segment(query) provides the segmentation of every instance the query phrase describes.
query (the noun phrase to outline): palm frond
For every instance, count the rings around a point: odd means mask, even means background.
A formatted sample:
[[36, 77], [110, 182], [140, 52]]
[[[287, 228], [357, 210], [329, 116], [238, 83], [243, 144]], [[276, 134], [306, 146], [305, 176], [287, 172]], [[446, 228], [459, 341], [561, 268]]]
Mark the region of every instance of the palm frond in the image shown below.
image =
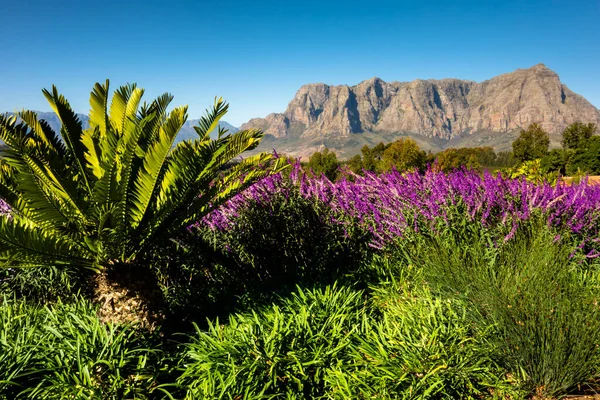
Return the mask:
[[96, 83], [90, 95], [89, 104], [90, 102], [89, 123], [90, 127], [99, 127], [99, 135], [104, 135], [109, 124], [108, 111], [108, 102], [110, 82], [109, 82], [108, 78], [103, 85]]
[[[207, 140], [209, 134], [217, 128], [220, 120], [223, 116], [227, 113], [229, 106], [222, 98], [215, 98], [214, 104], [212, 110], [207, 110], [204, 116], [202, 116], [199, 122], [199, 126], [193, 128], [199, 136], [201, 141]], [[219, 133], [219, 138], [221, 135]]]
[[53, 84], [52, 92], [45, 89], [42, 91], [54, 112], [56, 113], [62, 123], [61, 134], [64, 142], [67, 148], [72, 155], [73, 162], [77, 169], [77, 174], [85, 186], [88, 193], [91, 193], [91, 188], [88, 180], [86, 168], [84, 164], [85, 156], [85, 147], [81, 140], [83, 132], [82, 124], [68, 102], [63, 96], [59, 94], [57, 88]]
[[145, 215], [158, 181], [159, 176], [164, 166], [176, 135], [180, 130], [187, 119], [187, 107], [178, 107], [172, 111], [163, 125], [161, 126], [158, 139], [148, 150], [143, 162], [143, 167], [139, 169], [133, 187], [132, 208], [130, 209], [133, 227], [137, 227]]
[[53, 265], [57, 266], [71, 264], [77, 265], [88, 268], [95, 268], [95, 260], [93, 256], [77, 243], [58, 236], [42, 229], [31, 222], [17, 217], [0, 217], [0, 242], [2, 250], [0, 252], [0, 265], [7, 267], [22, 267], [45, 266]]

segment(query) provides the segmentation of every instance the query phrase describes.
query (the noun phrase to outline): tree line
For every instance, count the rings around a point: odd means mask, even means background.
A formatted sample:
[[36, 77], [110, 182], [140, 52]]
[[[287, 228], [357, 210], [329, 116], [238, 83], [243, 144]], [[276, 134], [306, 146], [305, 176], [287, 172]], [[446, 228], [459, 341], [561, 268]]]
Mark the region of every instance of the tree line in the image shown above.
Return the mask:
[[323, 174], [333, 181], [339, 177], [342, 166], [358, 174], [368, 171], [379, 173], [393, 169], [402, 170], [423, 169], [428, 165], [434, 163], [438, 169], [447, 172], [460, 167], [482, 170], [499, 170], [514, 167], [533, 160], [539, 160], [543, 173], [558, 173], [562, 175], [571, 175], [585, 173], [592, 175], [600, 175], [600, 136], [595, 136], [596, 124], [576, 122], [567, 127], [562, 134], [562, 148], [549, 149], [550, 141], [548, 133], [538, 124], [532, 124], [526, 129], [522, 129], [519, 136], [512, 144], [512, 151], [495, 152], [491, 147], [449, 148], [435, 154], [422, 150], [412, 138], [401, 138], [391, 143], [380, 143], [372, 147], [366, 145], [361, 148], [362, 153], [342, 162], [334, 152], [327, 148], [312, 154], [304, 165], [306, 169], [317, 175]]

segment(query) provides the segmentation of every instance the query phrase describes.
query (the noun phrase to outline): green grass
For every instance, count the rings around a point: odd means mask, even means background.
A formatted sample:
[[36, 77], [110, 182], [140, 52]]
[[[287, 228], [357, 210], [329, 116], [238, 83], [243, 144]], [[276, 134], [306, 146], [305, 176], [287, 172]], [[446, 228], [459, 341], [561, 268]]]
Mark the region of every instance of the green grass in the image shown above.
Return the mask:
[[96, 316], [96, 307], [83, 299], [67, 304], [59, 302], [51, 306], [41, 307], [3, 297], [0, 311], [0, 398], [9, 399], [23, 398], [42, 399], [139, 399], [148, 398], [156, 388], [156, 381], [163, 363], [167, 358], [149, 334], [137, 330], [130, 326], [119, 326], [101, 323]]

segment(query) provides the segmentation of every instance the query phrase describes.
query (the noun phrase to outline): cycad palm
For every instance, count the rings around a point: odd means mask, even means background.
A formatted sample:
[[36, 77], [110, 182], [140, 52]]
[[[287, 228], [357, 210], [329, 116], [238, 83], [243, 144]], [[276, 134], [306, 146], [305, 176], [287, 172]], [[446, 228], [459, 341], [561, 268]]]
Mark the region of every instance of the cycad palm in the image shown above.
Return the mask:
[[[113, 264], [132, 263], [157, 243], [189, 225], [257, 179], [283, 167], [281, 161], [271, 162], [271, 156], [263, 153], [249, 157], [230, 169], [223, 171], [225, 165], [240, 154], [257, 146], [262, 136], [260, 131], [248, 130], [229, 135], [218, 127], [219, 120], [227, 111], [228, 105], [219, 99], [194, 128], [199, 136], [198, 140], [181, 142], [173, 147], [175, 137], [187, 119], [187, 107], [178, 107], [167, 113], [172, 96], [166, 93], [150, 103], [141, 104], [143, 91], [134, 84], [120, 87], [109, 102], [109, 82], [95, 85], [90, 98], [89, 129], [83, 129], [82, 124], [66, 100], [55, 88], [42, 91], [62, 124], [60, 138], [44, 120], [38, 120], [35, 112], [23, 111], [12, 117], [0, 116], [0, 137], [7, 146], [0, 159], [0, 195], [12, 208], [11, 217], [0, 217], [0, 263], [12, 267], [73, 265], [95, 269], [101, 269]], [[211, 140], [209, 133], [219, 128], [219, 138]]]

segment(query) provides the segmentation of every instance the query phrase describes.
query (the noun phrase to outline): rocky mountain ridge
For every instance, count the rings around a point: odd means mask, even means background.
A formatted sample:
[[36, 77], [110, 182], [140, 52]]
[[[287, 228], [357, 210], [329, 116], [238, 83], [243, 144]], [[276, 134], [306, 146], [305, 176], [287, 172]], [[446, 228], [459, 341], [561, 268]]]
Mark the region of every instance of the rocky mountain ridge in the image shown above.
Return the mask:
[[527, 69], [520, 69], [479, 83], [460, 79], [424, 80], [419, 79], [411, 82], [386, 82], [378, 78], [373, 78], [352, 86], [345, 85], [333, 86], [321, 83], [304, 85], [298, 91], [284, 113], [270, 114], [264, 118], [255, 118], [242, 125], [240, 129], [259, 128], [272, 137], [274, 143], [281, 139], [301, 147], [309, 142], [333, 140], [342, 143], [356, 139], [361, 134], [370, 133], [372, 138], [378, 135], [388, 137], [396, 135], [422, 136], [424, 140], [439, 139], [445, 142], [458, 138], [483, 132], [494, 133], [509, 133], [534, 123], [540, 123], [550, 134], [558, 134], [569, 124], [576, 121], [600, 123], [600, 111], [581, 96], [574, 93], [563, 84], [557, 74], [541, 63]]

